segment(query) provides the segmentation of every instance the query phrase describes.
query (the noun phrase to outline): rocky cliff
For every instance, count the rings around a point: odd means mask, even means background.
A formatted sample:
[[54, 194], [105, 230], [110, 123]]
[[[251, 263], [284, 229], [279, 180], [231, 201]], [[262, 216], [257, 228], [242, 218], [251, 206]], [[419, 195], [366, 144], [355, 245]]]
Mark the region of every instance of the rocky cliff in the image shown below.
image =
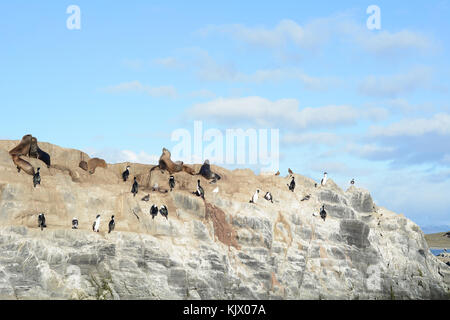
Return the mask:
[[[131, 177], [136, 176], [142, 187], [136, 198], [130, 192], [132, 182], [123, 183], [121, 174], [127, 164], [108, 165], [108, 169], [98, 168], [93, 176], [78, 167], [80, 160], [89, 160], [88, 155], [80, 151], [62, 148], [42, 142], [39, 146], [52, 156], [52, 167], [48, 168], [39, 160], [26, 158], [33, 166], [41, 168], [42, 184], [34, 190], [31, 177], [24, 172], [18, 173], [8, 153], [19, 141], [0, 141], [0, 299], [449, 299], [450, 268], [433, 256], [419, 227], [405, 217], [375, 205], [368, 191], [352, 187], [344, 192], [330, 179], [325, 187], [315, 187], [313, 180], [295, 174], [297, 185], [294, 194], [288, 190], [289, 177], [256, 175], [250, 170], [228, 171], [219, 167], [212, 168], [223, 177], [215, 186], [200, 178], [206, 194], [205, 201], [192, 194], [196, 187], [197, 177], [184, 173], [175, 174], [177, 184], [174, 191], [168, 193], [152, 192], [150, 187], [155, 183], [167, 189], [169, 175], [156, 170], [148, 174], [150, 166], [131, 163]], [[169, 211], [169, 220], [159, 215], [153, 221], [148, 211], [153, 203], [159, 206], [165, 204]], [[42, 212], [47, 216], [47, 227], [42, 232], [37, 226], [37, 215]], [[92, 224], [98, 213], [102, 218], [100, 233], [92, 232]], [[117, 228], [111, 234], [107, 233], [109, 217], [115, 215]], [[248, 201], [257, 188], [261, 190], [261, 197], [255, 205]], [[315, 215], [324, 203], [328, 216], [325, 221]], [[77, 230], [70, 229], [72, 217], [78, 218], [81, 227]], [[261, 198], [267, 190], [273, 194], [274, 204]], [[145, 194], [150, 194], [150, 202], [140, 201]], [[306, 194], [312, 195], [308, 201], [301, 201]], [[219, 192], [212, 192], [218, 186]]]

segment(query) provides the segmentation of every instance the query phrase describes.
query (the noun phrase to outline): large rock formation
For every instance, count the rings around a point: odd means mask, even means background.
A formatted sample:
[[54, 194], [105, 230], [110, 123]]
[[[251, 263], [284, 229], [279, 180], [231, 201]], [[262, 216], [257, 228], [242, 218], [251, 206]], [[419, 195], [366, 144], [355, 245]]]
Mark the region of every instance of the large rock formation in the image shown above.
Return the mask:
[[[288, 177], [256, 176], [249, 170], [228, 171], [217, 166], [212, 169], [223, 177], [216, 185], [210, 185], [201, 177], [206, 194], [205, 201], [193, 195], [197, 178], [183, 172], [175, 174], [177, 184], [174, 192], [164, 194], [143, 189], [135, 199], [130, 192], [132, 182], [123, 183], [120, 176], [127, 164], [108, 165], [108, 169], [98, 168], [93, 176], [78, 167], [80, 161], [88, 161], [89, 157], [81, 152], [41, 143], [52, 158], [52, 167], [47, 168], [40, 165], [39, 160], [26, 158], [35, 167], [41, 166], [41, 186], [33, 189], [31, 177], [25, 173], [18, 173], [8, 152], [18, 141], [0, 141], [0, 298], [5, 299], [449, 299], [450, 268], [431, 254], [420, 228], [405, 217], [375, 205], [367, 191], [352, 187], [343, 192], [331, 179], [325, 187], [315, 188], [312, 179], [296, 175], [297, 188], [294, 193], [287, 191]], [[152, 166], [131, 164], [131, 174], [145, 185], [157, 184], [167, 188], [169, 174], [155, 170], [150, 177], [147, 173]], [[255, 205], [248, 202], [256, 189], [271, 191], [275, 200], [274, 204], [262, 199]], [[169, 220], [158, 215], [153, 221], [148, 211], [153, 203], [168, 206]], [[37, 214], [44, 211], [48, 227], [42, 231], [37, 228]], [[92, 232], [92, 224], [97, 214], [103, 216], [99, 233]], [[107, 224], [111, 215], [116, 215], [116, 230], [107, 234]], [[323, 203], [328, 213], [326, 221], [314, 216]], [[78, 217], [80, 230], [71, 230], [72, 217]], [[300, 202], [304, 194], [311, 194], [311, 200]], [[150, 192], [150, 202], [139, 201]], [[219, 193], [211, 193], [218, 185]], [[197, 173], [200, 166], [193, 166]]]

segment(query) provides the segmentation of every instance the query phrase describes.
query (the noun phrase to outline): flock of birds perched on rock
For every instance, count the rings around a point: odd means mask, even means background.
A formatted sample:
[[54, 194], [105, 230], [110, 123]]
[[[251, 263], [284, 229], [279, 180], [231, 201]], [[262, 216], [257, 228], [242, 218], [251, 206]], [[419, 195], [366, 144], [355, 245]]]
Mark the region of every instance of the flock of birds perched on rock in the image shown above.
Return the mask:
[[[32, 165], [19, 157], [24, 156], [34, 157], [44, 162], [50, 168], [50, 155], [39, 148], [37, 144], [37, 139], [29, 135], [25, 135], [22, 139], [21, 143], [9, 152], [19, 172], [22, 170], [33, 176], [33, 184], [34, 188], [41, 184], [40, 168], [35, 172]], [[200, 175], [214, 183], [221, 179], [220, 175], [211, 171], [209, 160], [206, 160], [197, 174], [190, 168], [181, 162], [172, 162], [170, 159], [170, 152], [164, 148], [159, 164], [151, 169], [150, 172], [159, 167], [161, 171], [167, 170], [171, 173], [184, 171], [192, 175]], [[106, 168], [106, 163], [103, 159], [94, 158], [87, 162], [83, 161], [80, 162], [80, 167], [91, 174], [95, 173], [95, 168], [98, 166]], [[161, 205], [160, 209], [153, 203], [149, 211], [153, 220], [159, 214], [168, 220], [169, 211], [166, 205]], [[201, 184], [201, 180], [197, 179], [197, 189], [191, 193], [205, 200], [205, 192]], [[289, 167], [288, 172], [292, 180], [287, 186], [289, 191], [294, 192], [296, 187], [294, 173]], [[136, 177], [134, 177], [131, 192], [135, 198], [139, 192], [139, 184]], [[38, 217], [38, 227], [42, 230], [46, 227], [45, 216], [42, 212]], [[100, 226], [101, 216], [97, 215], [92, 227], [94, 232], [99, 232]], [[123, 182], [127, 182], [130, 176], [130, 171], [131, 167], [128, 165], [122, 175]], [[170, 175], [168, 183], [171, 192], [175, 189], [176, 181], [174, 176]], [[112, 214], [108, 227], [108, 233], [111, 233], [115, 228], [115, 218]], [[260, 190], [258, 188], [249, 202], [255, 204], [258, 202]], [[323, 204], [318, 215], [325, 221], [328, 215]], [[273, 196], [269, 190], [264, 196], [264, 199], [274, 204]], [[78, 229], [79, 221], [75, 216], [72, 220], [72, 229]], [[165, 193], [170, 191], [160, 189], [156, 182], [151, 190]], [[320, 183], [324, 187], [328, 179], [326, 171]], [[150, 202], [150, 194], [148, 194], [141, 199], [146, 202]], [[307, 201], [312, 197], [309, 193], [300, 201]], [[220, 188], [216, 187], [212, 193], [218, 193]], [[350, 183], [352, 185], [356, 184], [353, 178]], [[274, 176], [280, 176], [279, 170]], [[312, 216], [318, 216], [315, 212]], [[315, 187], [318, 187], [316, 182]]]
[[[168, 215], [169, 215], [167, 207], [163, 205], [159, 208], [153, 203], [149, 211], [153, 221], [159, 212], [159, 214], [168, 220]], [[205, 200], [205, 192], [201, 185], [201, 180], [197, 179], [197, 190], [191, 193]], [[134, 198], [139, 193], [139, 184], [135, 176], [131, 190]], [[42, 212], [38, 217], [38, 227], [42, 230], [46, 227], [44, 214]], [[99, 232], [100, 226], [101, 216], [97, 215], [92, 227], [94, 232]], [[290, 168], [288, 172], [292, 175], [292, 179], [288, 186], [289, 191], [294, 192], [296, 185], [292, 170]], [[325, 208], [325, 205], [321, 206], [319, 214], [313, 213], [313, 217], [319, 215], [325, 222], [327, 215]], [[125, 183], [129, 180], [131, 166], [127, 166], [125, 170], [122, 174], [122, 178]], [[112, 214], [108, 227], [108, 233], [111, 233], [115, 227], [115, 216]], [[40, 183], [41, 179], [39, 174], [40, 168], [38, 168], [33, 178], [34, 187]], [[170, 192], [172, 192], [176, 185], [175, 177], [172, 174], [169, 178], [169, 182]], [[255, 204], [258, 202], [260, 190], [257, 189], [249, 203]], [[264, 199], [272, 203], [274, 202], [273, 197], [270, 191], [265, 194]], [[72, 229], [78, 229], [79, 221], [75, 216], [72, 220]], [[327, 171], [321, 181], [321, 185], [324, 186], [327, 182]], [[150, 194], [148, 194], [140, 200], [146, 202], [150, 201]], [[307, 201], [312, 197], [309, 193], [300, 201]], [[156, 183], [152, 190], [158, 189], [158, 185]], [[353, 178], [349, 184], [354, 185], [355, 182]], [[207, 160], [204, 165], [210, 165]], [[274, 176], [279, 176], [279, 170]], [[216, 182], [217, 178], [212, 181], [212, 183]], [[218, 192], [218, 187], [213, 192]], [[203, 166], [200, 171], [202, 173]], [[317, 182], [314, 186], [317, 187]]]

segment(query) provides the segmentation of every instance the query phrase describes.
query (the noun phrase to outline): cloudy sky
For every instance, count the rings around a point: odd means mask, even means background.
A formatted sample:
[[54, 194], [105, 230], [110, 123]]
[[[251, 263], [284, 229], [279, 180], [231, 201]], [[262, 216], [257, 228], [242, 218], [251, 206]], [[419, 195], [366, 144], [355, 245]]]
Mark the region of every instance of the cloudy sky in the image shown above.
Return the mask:
[[[324, 171], [344, 189], [353, 177], [359, 186], [369, 189], [378, 204], [406, 215], [427, 231], [449, 231], [450, 227], [450, 86], [449, 31], [450, 1], [296, 1], [74, 1], [1, 1], [0, 6], [0, 102], [2, 113], [0, 139], [19, 139], [28, 132], [45, 141], [66, 147], [81, 149], [110, 162], [134, 161], [154, 164], [163, 146], [171, 149], [178, 143], [170, 139], [175, 129], [193, 131], [195, 119], [201, 121], [204, 129], [280, 129], [280, 171], [284, 174], [288, 168], [319, 181]], [[368, 30], [366, 23], [370, 15], [366, 11], [369, 5], [377, 5], [381, 11], [381, 30]], [[81, 11], [81, 30], [67, 29], [68, 5], [78, 5]]]

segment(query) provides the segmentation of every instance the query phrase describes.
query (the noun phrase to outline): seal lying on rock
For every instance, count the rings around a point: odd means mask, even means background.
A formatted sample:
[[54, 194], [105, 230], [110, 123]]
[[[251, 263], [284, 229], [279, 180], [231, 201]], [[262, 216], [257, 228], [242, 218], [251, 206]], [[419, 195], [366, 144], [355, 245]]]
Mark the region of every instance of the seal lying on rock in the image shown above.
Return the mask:
[[11, 156], [14, 163], [17, 167], [19, 173], [22, 169], [23, 170], [28, 174], [33, 176], [35, 175], [35, 171], [33, 166], [28, 162], [19, 157], [22, 156], [28, 156], [30, 149], [32, 139], [32, 135], [25, 135], [22, 139], [20, 143], [16, 147], [9, 151], [9, 153]]
[[97, 167], [101, 167], [102, 168], [107, 169], [107, 165], [105, 160], [98, 158], [93, 158], [86, 162], [87, 161], [82, 161], [79, 163], [79, 167], [86, 171], [87, 171], [91, 174], [94, 174]]
[[212, 180], [211, 183], [215, 183], [216, 181], [221, 179], [221, 177], [217, 174], [211, 171], [209, 160], [206, 160], [202, 166], [198, 174], [198, 175], [202, 175], [205, 179], [210, 180]]
[[36, 158], [44, 162], [47, 166], [49, 168], [51, 164], [50, 155], [44, 151], [40, 149], [37, 143], [37, 138], [33, 137], [31, 139], [30, 147], [28, 155], [31, 158]]
[[36, 158], [42, 161], [49, 167], [51, 163], [50, 156], [49, 154], [40, 149], [37, 143], [37, 139], [29, 134], [23, 137], [20, 143], [16, 147], [9, 151], [9, 155], [10, 154], [14, 163], [17, 167], [18, 171], [24, 170], [28, 174], [34, 176], [35, 172], [33, 166], [28, 162], [19, 157], [22, 156], [27, 156], [31, 158]]
[[195, 174], [193, 169], [185, 165], [184, 165], [182, 161], [178, 161], [174, 162], [171, 159], [171, 155], [170, 151], [165, 148], [163, 148], [162, 154], [159, 160], [159, 164], [150, 169], [150, 173], [151, 172], [157, 168], [158, 168], [162, 171], [166, 170], [171, 174], [183, 171], [192, 175], [194, 175]]

